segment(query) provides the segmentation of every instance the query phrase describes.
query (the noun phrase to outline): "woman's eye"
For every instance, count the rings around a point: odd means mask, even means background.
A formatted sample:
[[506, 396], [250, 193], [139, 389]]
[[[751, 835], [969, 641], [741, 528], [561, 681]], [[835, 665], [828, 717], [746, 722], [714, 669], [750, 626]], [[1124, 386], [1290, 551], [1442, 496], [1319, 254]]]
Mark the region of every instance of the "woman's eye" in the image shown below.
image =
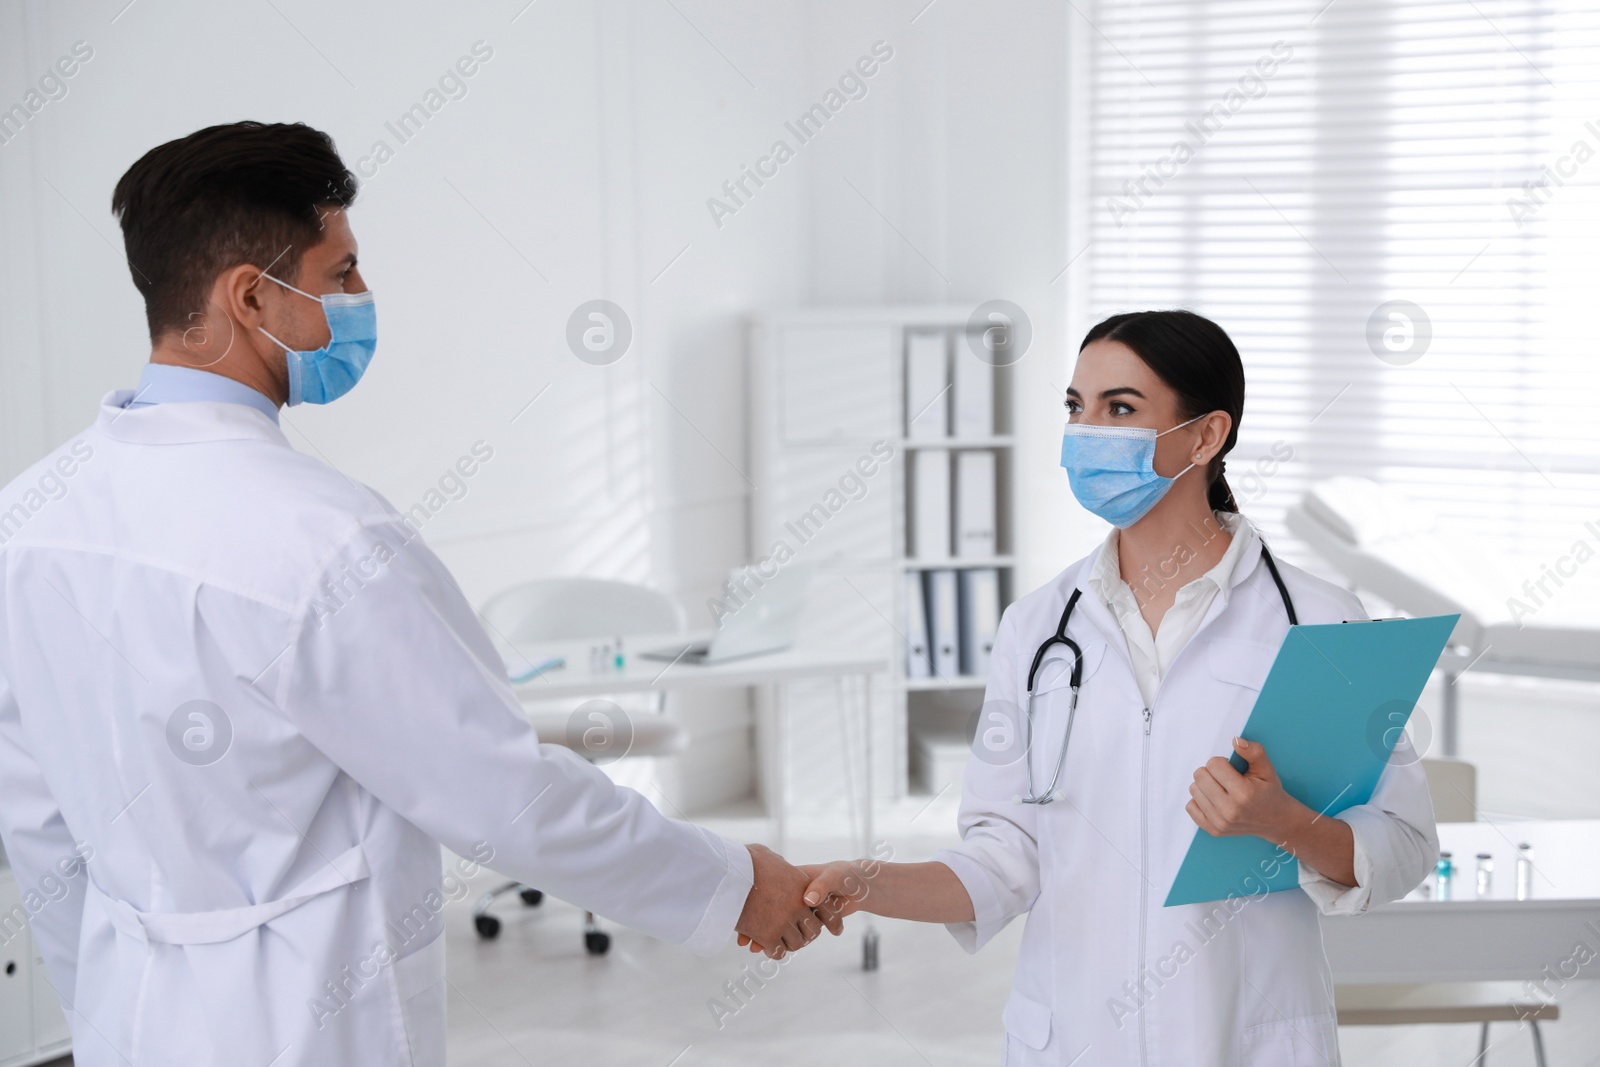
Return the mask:
[[1080, 403], [1068, 397], [1063, 403], [1069, 413], [1075, 415], [1080, 413], [1082, 409]]
[[1110, 405], [1110, 410], [1113, 415], [1123, 415], [1132, 414], [1134, 409], [1127, 404], [1119, 401], [1113, 401]]

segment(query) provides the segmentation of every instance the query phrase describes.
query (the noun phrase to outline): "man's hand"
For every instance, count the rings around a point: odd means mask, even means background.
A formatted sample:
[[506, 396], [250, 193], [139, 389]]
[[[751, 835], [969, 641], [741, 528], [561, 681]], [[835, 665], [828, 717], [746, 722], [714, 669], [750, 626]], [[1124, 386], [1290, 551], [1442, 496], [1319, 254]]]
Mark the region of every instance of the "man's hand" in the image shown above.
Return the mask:
[[1257, 835], [1274, 844], [1283, 844], [1289, 826], [1302, 805], [1285, 791], [1261, 744], [1236, 738], [1234, 748], [1248, 763], [1247, 770], [1241, 775], [1226, 758], [1214, 757], [1194, 772], [1194, 781], [1189, 790], [1192, 798], [1185, 808], [1196, 824], [1214, 836]]
[[[764, 951], [770, 958], [779, 959], [787, 952], [799, 949], [819, 935], [824, 924], [804, 901], [803, 896], [812, 878], [762, 845], [747, 845], [753, 859], [754, 882], [736, 927], [741, 945], [750, 944], [753, 951]], [[843, 927], [835, 917], [827, 926], [837, 934]]]

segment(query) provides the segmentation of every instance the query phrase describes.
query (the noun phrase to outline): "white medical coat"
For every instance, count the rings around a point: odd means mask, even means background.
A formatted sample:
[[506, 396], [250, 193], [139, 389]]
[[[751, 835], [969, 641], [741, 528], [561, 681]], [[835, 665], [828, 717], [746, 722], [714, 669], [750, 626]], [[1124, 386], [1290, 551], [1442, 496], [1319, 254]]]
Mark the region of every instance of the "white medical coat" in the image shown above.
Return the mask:
[[34, 893], [29, 919], [70, 1022], [78, 1066], [444, 1065], [445, 990], [441, 906], [460, 883], [442, 877], [440, 845], [640, 930], [708, 955], [728, 938], [752, 883], [745, 847], [666, 816], [563, 748], [539, 745], [507, 684], [502, 662], [445, 568], [383, 498], [291, 447], [271, 418], [243, 405], [196, 402], [123, 410], [127, 391], [106, 397], [97, 423], [0, 492], [0, 833], [25, 894], [72, 868], [71, 893]]
[[[1026, 708], [1026, 676], [1038, 645], [1054, 632], [1069, 595], [1083, 585], [1068, 631], [1084, 650], [1080, 701], [1060, 787], [1065, 797], [1042, 807], [1013, 801], [1027, 791], [1025, 762], [970, 757], [959, 820], [963, 843], [938, 855], [960, 878], [973, 900], [975, 921], [948, 927], [965, 949], [974, 953], [1012, 919], [1028, 914], [1012, 992], [1004, 1010], [1005, 1067], [1073, 1064], [1077, 1067], [1336, 1067], [1339, 1061], [1331, 980], [1317, 914], [1353, 914], [1404, 895], [1420, 882], [1436, 858], [1438, 845], [1431, 803], [1416, 752], [1402, 736], [1369, 802], [1338, 813], [1354, 832], [1357, 887], [1344, 887], [1300, 864], [1300, 889], [1237, 898], [1168, 908], [1161, 905], [1197, 828], [1186, 811], [1194, 771], [1213, 756], [1231, 754], [1289, 623], [1259, 549], [1239, 563], [1226, 604], [1219, 599], [1163, 678], [1148, 716], [1117, 620], [1086, 584], [1099, 550], [1007, 609], [999, 627], [985, 700]], [[1034, 783], [1047, 788], [1066, 724], [1070, 652], [1056, 645], [1043, 662], [1035, 686]], [[1279, 561], [1300, 623], [1327, 623], [1366, 617], [1353, 595]]]

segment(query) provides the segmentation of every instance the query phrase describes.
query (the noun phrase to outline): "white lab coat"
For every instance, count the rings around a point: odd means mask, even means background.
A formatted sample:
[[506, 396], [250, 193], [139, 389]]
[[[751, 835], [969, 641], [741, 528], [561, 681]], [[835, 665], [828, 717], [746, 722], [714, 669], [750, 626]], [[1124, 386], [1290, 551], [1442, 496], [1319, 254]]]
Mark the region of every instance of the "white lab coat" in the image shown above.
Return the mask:
[[[1065, 798], [1041, 807], [1013, 802], [1026, 791], [1024, 763], [969, 759], [959, 823], [963, 843], [940, 854], [972, 895], [976, 921], [949, 926], [963, 947], [974, 953], [1012, 919], [1027, 914], [1013, 990], [1004, 1010], [1005, 1065], [1184, 1067], [1338, 1067], [1331, 980], [1317, 914], [1352, 914], [1403, 895], [1421, 881], [1437, 854], [1436, 829], [1422, 768], [1403, 737], [1369, 801], [1338, 814], [1354, 829], [1357, 887], [1342, 887], [1300, 864], [1301, 889], [1170, 908], [1161, 905], [1197, 827], [1185, 810], [1194, 771], [1213, 756], [1230, 754], [1289, 623], [1279, 595], [1257, 549], [1237, 567], [1230, 596], [1213, 604], [1194, 638], [1173, 660], [1147, 716], [1121, 630], [1105, 604], [1087, 586], [1095, 554], [1008, 608], [999, 627], [986, 698], [1025, 707], [1027, 673], [1038, 645], [1054, 631], [1069, 594], [1084, 585], [1068, 631], [1084, 649], [1083, 681], [1072, 741], [1060, 784]], [[1066, 717], [1070, 654], [1057, 645], [1042, 663], [1035, 689], [1034, 782], [1045, 790], [1058, 754]], [[1281, 561], [1280, 569], [1302, 624], [1365, 618], [1356, 598]]]
[[443, 874], [439, 844], [625, 924], [708, 955], [728, 938], [752, 882], [744, 846], [667, 817], [564, 749], [539, 745], [506, 682], [502, 663], [447, 571], [380, 496], [292, 448], [268, 416], [242, 405], [197, 402], [123, 410], [121, 391], [105, 398], [97, 423], [0, 492], [0, 833], [24, 892], [88, 854], [65, 894], [36, 894], [30, 921], [71, 1023], [78, 1067], [362, 1065], [444, 1065], [444, 898], [465, 888]]

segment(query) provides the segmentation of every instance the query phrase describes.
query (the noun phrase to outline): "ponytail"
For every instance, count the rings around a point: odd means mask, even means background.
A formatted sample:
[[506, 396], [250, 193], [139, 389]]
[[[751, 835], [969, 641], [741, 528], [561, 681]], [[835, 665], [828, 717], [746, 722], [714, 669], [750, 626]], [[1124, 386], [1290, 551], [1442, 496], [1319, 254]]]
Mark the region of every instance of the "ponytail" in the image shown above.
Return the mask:
[[1210, 477], [1208, 492], [1208, 504], [1213, 512], [1237, 513], [1239, 509], [1224, 475], [1225, 462], [1219, 454], [1208, 467], [1208, 473]]

